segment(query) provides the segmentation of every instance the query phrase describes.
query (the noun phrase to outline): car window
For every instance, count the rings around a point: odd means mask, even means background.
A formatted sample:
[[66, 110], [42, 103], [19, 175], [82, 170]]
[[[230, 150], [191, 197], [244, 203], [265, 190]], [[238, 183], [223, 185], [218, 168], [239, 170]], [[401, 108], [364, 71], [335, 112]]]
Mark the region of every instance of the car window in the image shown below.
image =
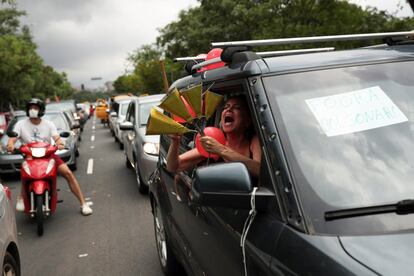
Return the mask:
[[121, 105], [120, 112], [119, 111], [120, 115], [125, 116], [127, 112], [128, 108], [128, 103], [124, 103]]
[[289, 163], [296, 168], [298, 188], [305, 194], [304, 201], [313, 206], [325, 206], [318, 213], [332, 209], [348, 208], [393, 203], [414, 196], [414, 186], [411, 181], [414, 177], [414, 105], [414, 61], [359, 66], [266, 77], [264, 82], [274, 116], [282, 128], [282, 141], [288, 150]]
[[127, 120], [133, 124], [134, 126], [135, 122], [135, 103], [133, 102], [131, 102], [129, 106], [128, 113], [128, 115]]
[[139, 121], [140, 127], [146, 126], [150, 112], [151, 108], [157, 106], [159, 103], [159, 101], [157, 101], [155, 102], [140, 103], [139, 106]]

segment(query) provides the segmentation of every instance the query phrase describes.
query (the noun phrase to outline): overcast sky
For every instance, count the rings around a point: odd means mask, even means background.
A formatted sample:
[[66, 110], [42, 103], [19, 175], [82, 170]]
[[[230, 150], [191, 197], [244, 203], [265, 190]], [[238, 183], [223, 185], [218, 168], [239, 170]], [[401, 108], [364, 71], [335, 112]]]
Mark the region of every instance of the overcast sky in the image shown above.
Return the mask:
[[[153, 43], [159, 34], [157, 30], [177, 19], [180, 10], [198, 5], [197, 0], [153, 0], [149, 1], [137, 0], [17, 0], [17, 8], [27, 12], [27, 16], [22, 19], [23, 23], [29, 26], [32, 32], [34, 39], [38, 46], [38, 52], [47, 64], [53, 67], [60, 72], [66, 72], [70, 81], [75, 87], [79, 87], [82, 82], [87, 88], [95, 88], [102, 85], [107, 81], [112, 81], [124, 73], [127, 66], [126, 58], [129, 53], [143, 45]], [[351, 2], [365, 6], [370, 5], [400, 16], [412, 16], [413, 13], [405, 0], [351, 0]], [[90, 80], [94, 77], [101, 77], [103, 80]]]

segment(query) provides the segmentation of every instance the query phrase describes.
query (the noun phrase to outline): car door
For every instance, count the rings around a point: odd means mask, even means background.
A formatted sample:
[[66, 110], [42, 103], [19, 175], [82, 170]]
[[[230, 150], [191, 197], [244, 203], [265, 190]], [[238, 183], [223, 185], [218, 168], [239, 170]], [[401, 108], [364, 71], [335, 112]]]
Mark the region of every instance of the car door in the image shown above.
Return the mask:
[[[244, 258], [240, 246], [241, 235], [249, 212], [248, 205], [246, 209], [218, 208], [199, 206], [192, 200], [190, 191], [192, 183], [194, 170], [178, 173], [174, 176], [168, 176], [170, 185], [166, 185], [172, 208], [171, 214], [176, 234], [181, 242], [191, 266], [197, 275], [244, 275], [244, 259], [246, 260], [249, 275], [268, 275], [274, 246], [283, 225], [279, 217], [276, 198], [273, 199], [267, 211], [257, 215], [247, 237], [246, 254]], [[270, 180], [268, 164], [263, 154], [262, 171], [257, 183], [273, 192], [272, 180]], [[187, 141], [183, 140], [181, 148], [185, 150]], [[255, 129], [259, 129], [258, 124]]]
[[[125, 153], [127, 156], [128, 160], [132, 163], [134, 162], [133, 151], [133, 146], [135, 135], [135, 130], [130, 130], [126, 132], [124, 136], [124, 147]], [[136, 123], [136, 105], [135, 101], [131, 101], [128, 108], [126, 119], [126, 121], [130, 122], [134, 127]]]

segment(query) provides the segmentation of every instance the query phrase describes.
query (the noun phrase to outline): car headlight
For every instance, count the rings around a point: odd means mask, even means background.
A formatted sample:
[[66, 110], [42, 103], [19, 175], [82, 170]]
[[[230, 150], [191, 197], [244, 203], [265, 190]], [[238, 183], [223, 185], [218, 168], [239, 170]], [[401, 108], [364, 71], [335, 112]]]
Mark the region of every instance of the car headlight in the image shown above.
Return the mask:
[[25, 160], [24, 162], [23, 160], [22, 167], [27, 174], [30, 175], [31, 175], [30, 169], [28, 164]]
[[45, 156], [46, 152], [46, 148], [31, 148], [31, 152], [33, 157], [40, 158]]
[[158, 155], [159, 151], [159, 145], [160, 144], [156, 143], [147, 142], [143, 144], [143, 149], [145, 153], [152, 155]]
[[49, 163], [46, 170], [46, 174], [49, 174], [51, 170], [52, 170], [56, 163], [54, 159], [51, 159], [49, 162]]

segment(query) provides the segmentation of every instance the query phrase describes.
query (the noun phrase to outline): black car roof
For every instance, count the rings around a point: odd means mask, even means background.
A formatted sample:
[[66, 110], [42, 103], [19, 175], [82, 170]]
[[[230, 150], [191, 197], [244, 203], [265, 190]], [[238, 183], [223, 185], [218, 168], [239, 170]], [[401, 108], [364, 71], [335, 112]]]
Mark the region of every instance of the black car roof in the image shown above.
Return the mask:
[[224, 67], [187, 76], [178, 80], [171, 85], [170, 90], [176, 87], [179, 89], [197, 84], [201, 82], [214, 82], [222, 80], [226, 80], [259, 75], [275, 74], [314, 69], [320, 69], [326, 67], [340, 67], [361, 64], [369, 64], [381, 62], [392, 62], [414, 60], [414, 45], [401, 45], [393, 46], [382, 45], [375, 47], [370, 47], [338, 51], [303, 54], [285, 56], [261, 58], [239, 64], [231, 64]]

